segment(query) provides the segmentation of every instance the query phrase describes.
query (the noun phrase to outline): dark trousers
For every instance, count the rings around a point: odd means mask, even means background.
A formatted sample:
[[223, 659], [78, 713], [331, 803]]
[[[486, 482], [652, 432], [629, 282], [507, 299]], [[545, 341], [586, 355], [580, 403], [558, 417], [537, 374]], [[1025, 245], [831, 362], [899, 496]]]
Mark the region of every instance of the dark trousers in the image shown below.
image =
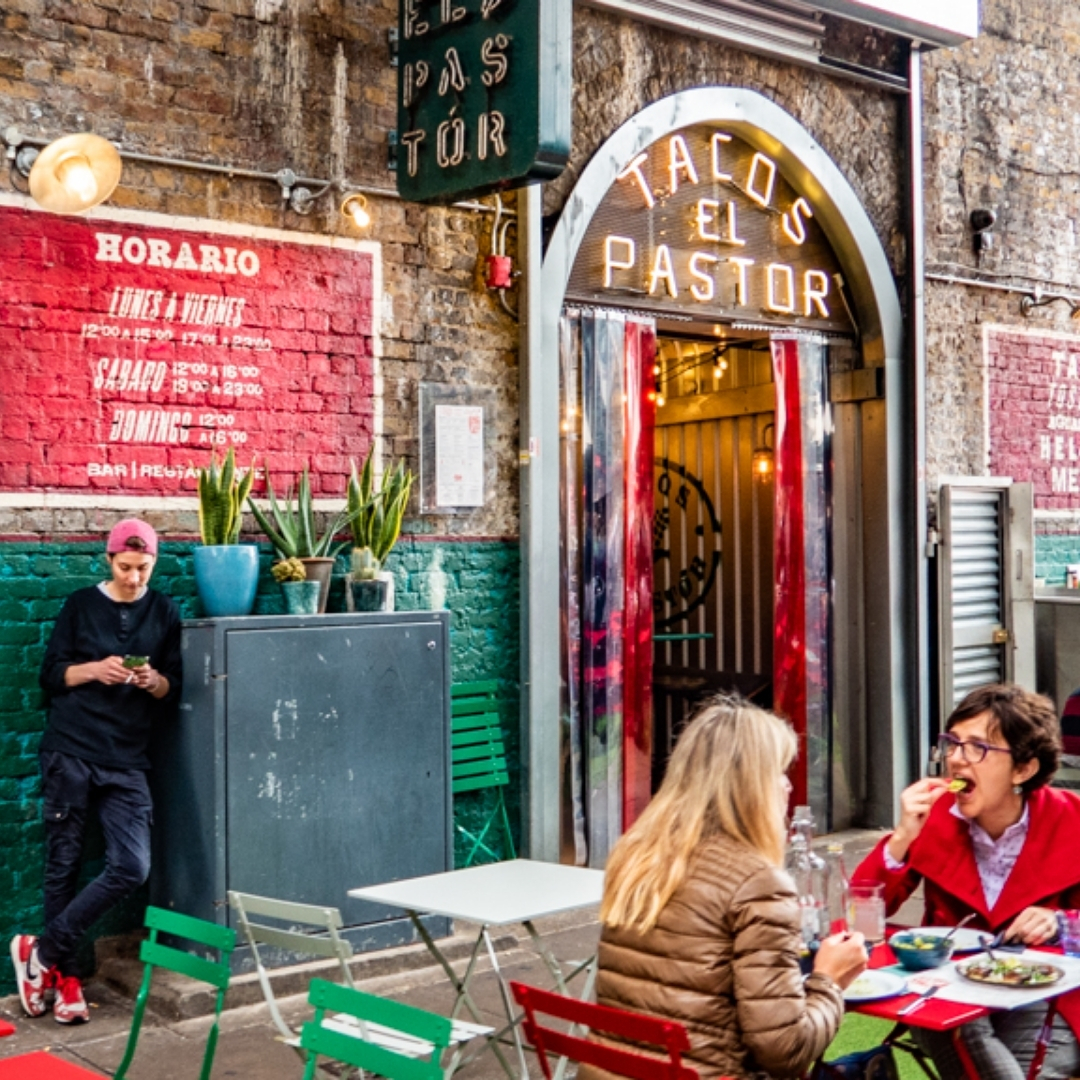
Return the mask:
[[[144, 882], [149, 875], [152, 804], [145, 773], [141, 770], [111, 769], [57, 752], [42, 752], [40, 756], [46, 840], [46, 865], [44, 883], [44, 932], [39, 942], [39, 955], [43, 966], [57, 966], [63, 974], [74, 974], [75, 955], [80, 940], [94, 922]], [[97, 810], [105, 838], [106, 864], [103, 872], [78, 892], [78, 882], [89, 813]]]

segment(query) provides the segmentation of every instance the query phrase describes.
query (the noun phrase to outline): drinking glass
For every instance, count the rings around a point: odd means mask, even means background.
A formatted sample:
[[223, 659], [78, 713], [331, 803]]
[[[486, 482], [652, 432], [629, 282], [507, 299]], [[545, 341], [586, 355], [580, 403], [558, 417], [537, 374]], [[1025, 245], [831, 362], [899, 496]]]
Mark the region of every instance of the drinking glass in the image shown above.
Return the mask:
[[1080, 957], [1080, 911], [1074, 910], [1061, 910], [1057, 914], [1060, 936], [1060, 944], [1064, 952], [1069, 956]]
[[850, 904], [849, 929], [863, 934], [869, 947], [885, 941], [886, 919], [884, 885], [879, 883], [860, 883], [850, 885]]

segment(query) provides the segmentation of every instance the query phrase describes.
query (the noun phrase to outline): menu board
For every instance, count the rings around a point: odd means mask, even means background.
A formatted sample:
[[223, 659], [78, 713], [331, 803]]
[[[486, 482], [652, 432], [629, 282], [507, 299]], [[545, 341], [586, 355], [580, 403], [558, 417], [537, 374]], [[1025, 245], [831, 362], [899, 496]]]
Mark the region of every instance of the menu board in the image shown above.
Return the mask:
[[344, 492], [350, 457], [363, 458], [373, 435], [378, 246], [369, 242], [245, 227], [216, 230], [212, 223], [153, 215], [100, 212], [89, 218], [54, 215], [11, 204], [0, 206], [0, 489], [6, 492], [86, 492], [175, 495], [195, 492], [195, 467], [208, 463], [211, 452], [235, 448], [239, 464], [269, 471], [279, 493], [308, 464], [316, 494], [339, 496]]
[[482, 506], [484, 501], [484, 457], [483, 406], [436, 405], [435, 409], [436, 447], [436, 505], [440, 507], [469, 507]]
[[1034, 504], [1037, 510], [1080, 510], [1080, 336], [989, 325], [984, 330], [987, 417], [990, 474], [1033, 483]]

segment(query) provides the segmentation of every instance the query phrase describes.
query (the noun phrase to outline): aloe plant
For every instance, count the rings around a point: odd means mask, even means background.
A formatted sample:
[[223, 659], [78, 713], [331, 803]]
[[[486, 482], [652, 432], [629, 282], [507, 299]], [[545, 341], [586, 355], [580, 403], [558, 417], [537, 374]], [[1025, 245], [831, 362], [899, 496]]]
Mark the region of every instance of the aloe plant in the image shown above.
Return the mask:
[[352, 569], [358, 578], [367, 579], [375, 577], [399, 538], [404, 514], [415, 475], [401, 461], [384, 472], [378, 491], [374, 490], [373, 468], [374, 448], [371, 448], [359, 472], [354, 460], [347, 488], [347, 508], [351, 516], [349, 525], [353, 542]]
[[299, 479], [294, 499], [292, 486], [288, 491], [283, 501], [278, 501], [268, 474], [267, 481], [267, 497], [269, 504], [269, 514], [265, 513], [249, 496], [248, 504], [258, 523], [282, 559], [324, 557], [336, 555], [349, 541], [345, 540], [335, 543], [335, 537], [349, 525], [356, 512], [349, 506], [333, 516], [323, 534], [318, 532], [311, 489], [309, 471], [305, 467]]
[[201, 538], [204, 545], [233, 545], [238, 543], [242, 520], [243, 504], [249, 495], [254, 477], [253, 467], [241, 476], [236, 471], [234, 450], [230, 448], [219, 468], [216, 453], [212, 451], [209, 468], [198, 468], [198, 510]]

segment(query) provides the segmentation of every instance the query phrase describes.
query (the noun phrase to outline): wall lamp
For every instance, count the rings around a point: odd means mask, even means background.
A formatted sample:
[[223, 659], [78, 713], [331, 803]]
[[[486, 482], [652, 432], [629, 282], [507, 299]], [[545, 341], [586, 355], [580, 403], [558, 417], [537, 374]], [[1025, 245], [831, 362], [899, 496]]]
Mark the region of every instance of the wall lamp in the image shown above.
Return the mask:
[[68, 135], [54, 141], [28, 136], [14, 126], [6, 128], [0, 136], [4, 144], [12, 178], [17, 187], [27, 181], [30, 195], [42, 209], [58, 213], [82, 213], [107, 200], [118, 184], [124, 161], [186, 169], [234, 178], [273, 182], [279, 186], [282, 199], [293, 213], [304, 216], [311, 213], [319, 199], [333, 191], [346, 194], [340, 212], [358, 229], [368, 228], [372, 220], [365, 195], [397, 198], [397, 191], [353, 184], [343, 179], [329, 180], [301, 176], [288, 167], [274, 173], [123, 150], [104, 138], [88, 133]]
[[1044, 293], [1037, 288], [1033, 293], [1022, 296], [1020, 302], [1020, 310], [1024, 315], [1029, 317], [1035, 309], [1047, 306], [1058, 301], [1066, 303], [1070, 309], [1070, 317], [1075, 320], [1080, 320], [1080, 297], [1072, 296], [1067, 294], [1049, 293]]
[[775, 436], [775, 424], [769, 421], [762, 430], [760, 443], [752, 452], [752, 472], [754, 479], [766, 484], [772, 478], [775, 466], [775, 455], [773, 443], [769, 436], [770, 431]]

